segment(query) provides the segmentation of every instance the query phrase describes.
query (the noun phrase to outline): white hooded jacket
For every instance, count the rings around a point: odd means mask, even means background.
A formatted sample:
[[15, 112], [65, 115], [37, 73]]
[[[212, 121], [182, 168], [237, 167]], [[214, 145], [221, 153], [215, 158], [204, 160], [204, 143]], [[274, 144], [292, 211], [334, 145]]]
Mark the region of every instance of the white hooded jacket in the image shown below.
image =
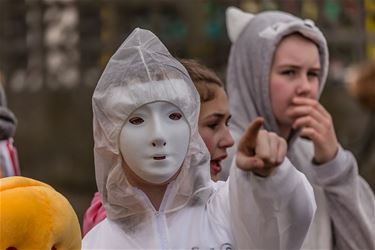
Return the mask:
[[[168, 51], [155, 35], [148, 30], [135, 29], [111, 58], [98, 83], [93, 96], [94, 130], [95, 145], [94, 150], [97, 185], [108, 217], [92, 229], [83, 240], [83, 249], [296, 249], [300, 247], [312, 220], [316, 206], [312, 190], [305, 177], [286, 160], [276, 171], [275, 175], [269, 178], [259, 178], [234, 166], [228, 182], [211, 182], [209, 170], [209, 153], [198, 132], [199, 96], [184, 67], [170, 55]], [[169, 184], [157, 212], [145, 193], [129, 184], [122, 168], [123, 159], [119, 149], [119, 137], [121, 129], [131, 113], [140, 106], [156, 101], [166, 101], [180, 108], [190, 127], [190, 139], [188, 151], [180, 172], [176, 179]]]

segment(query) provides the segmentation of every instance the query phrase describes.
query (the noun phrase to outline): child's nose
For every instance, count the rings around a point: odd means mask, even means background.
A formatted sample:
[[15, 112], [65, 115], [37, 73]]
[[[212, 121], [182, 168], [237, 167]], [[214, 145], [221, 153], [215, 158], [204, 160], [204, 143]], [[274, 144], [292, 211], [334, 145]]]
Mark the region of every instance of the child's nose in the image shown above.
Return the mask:
[[300, 82], [296, 90], [298, 96], [308, 96], [311, 91], [312, 84], [309, 80], [307, 76], [301, 76]]
[[228, 126], [227, 128], [226, 126], [225, 131], [223, 131], [222, 140], [221, 138], [220, 146], [226, 148], [230, 147], [234, 145], [234, 140], [230, 132], [230, 130]]

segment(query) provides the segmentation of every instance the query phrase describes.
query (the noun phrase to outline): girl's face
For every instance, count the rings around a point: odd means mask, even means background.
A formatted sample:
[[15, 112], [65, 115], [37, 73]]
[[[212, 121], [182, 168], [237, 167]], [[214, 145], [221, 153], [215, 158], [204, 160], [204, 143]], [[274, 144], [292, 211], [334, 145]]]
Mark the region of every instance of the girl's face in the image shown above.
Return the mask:
[[148, 183], [155, 184], [165, 184], [175, 177], [182, 164], [187, 153], [190, 136], [190, 128], [183, 114], [178, 107], [168, 102], [159, 101], [157, 102], [149, 103], [142, 106], [135, 110], [128, 118], [121, 131], [119, 140], [120, 150], [126, 163], [124, 167], [128, 167], [137, 177]]
[[302, 97], [314, 99], [317, 99], [319, 88], [319, 78], [321, 71], [320, 59], [317, 45], [311, 41], [297, 34], [285, 37], [278, 46], [275, 52], [270, 73], [270, 95], [272, 110], [280, 129], [281, 134], [284, 138], [288, 138], [294, 120], [287, 115], [287, 111], [295, 106], [292, 101], [294, 97]]
[[213, 180], [217, 180], [219, 172], [221, 171], [221, 161], [227, 157], [226, 148], [233, 146], [234, 142], [229, 130], [228, 124], [231, 116], [229, 112], [228, 98], [223, 88], [214, 84], [210, 84], [209, 87], [214, 93], [215, 98], [209, 101], [201, 103], [199, 119], [199, 132], [207, 147], [210, 153], [211, 159], [210, 164], [211, 176]]

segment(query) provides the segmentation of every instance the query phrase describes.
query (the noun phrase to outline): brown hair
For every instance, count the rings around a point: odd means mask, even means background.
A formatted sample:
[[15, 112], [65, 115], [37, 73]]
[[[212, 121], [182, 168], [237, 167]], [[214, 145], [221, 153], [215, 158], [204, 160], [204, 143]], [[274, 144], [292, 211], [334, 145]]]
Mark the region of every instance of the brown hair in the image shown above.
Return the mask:
[[358, 100], [362, 105], [368, 108], [373, 111], [375, 111], [375, 61], [368, 61], [358, 65], [355, 70], [354, 75], [355, 76], [348, 80], [351, 85], [351, 92]]
[[179, 59], [180, 63], [185, 67], [197, 90], [200, 96], [201, 103], [207, 102], [215, 98], [215, 93], [212, 86], [224, 87], [223, 83], [213, 70], [199, 63], [198, 61], [190, 59]]

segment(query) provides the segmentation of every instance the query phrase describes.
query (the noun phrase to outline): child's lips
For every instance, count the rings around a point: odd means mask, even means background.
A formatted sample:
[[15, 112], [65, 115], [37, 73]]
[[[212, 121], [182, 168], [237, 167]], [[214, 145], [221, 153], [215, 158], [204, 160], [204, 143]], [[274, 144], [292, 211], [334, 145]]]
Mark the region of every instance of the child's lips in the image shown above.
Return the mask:
[[216, 175], [221, 172], [222, 168], [221, 165], [221, 161], [225, 159], [226, 157], [227, 159], [227, 154], [223, 154], [225, 155], [222, 155], [218, 157], [217, 157], [210, 161], [211, 174]]
[[216, 161], [214, 160], [210, 162], [211, 172], [215, 175], [219, 173], [220, 171], [221, 173], [221, 170], [220, 161]]

